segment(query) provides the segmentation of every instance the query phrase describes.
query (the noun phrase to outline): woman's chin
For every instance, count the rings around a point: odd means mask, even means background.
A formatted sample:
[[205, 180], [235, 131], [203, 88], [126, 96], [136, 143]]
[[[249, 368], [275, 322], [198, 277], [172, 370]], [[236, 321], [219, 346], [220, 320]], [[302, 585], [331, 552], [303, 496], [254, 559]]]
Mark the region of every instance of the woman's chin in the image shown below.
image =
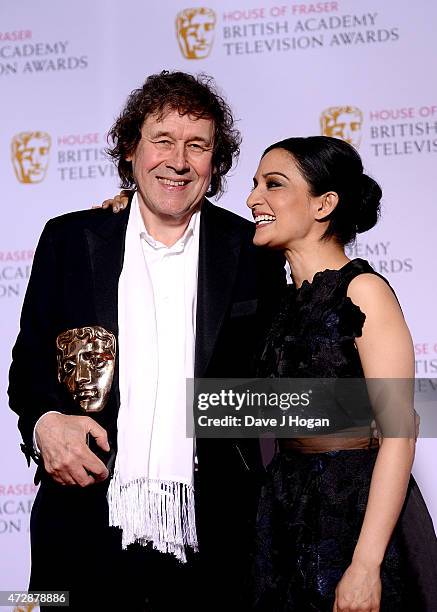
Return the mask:
[[271, 241], [271, 233], [269, 232], [267, 227], [263, 226], [262, 226], [258, 228], [257, 228], [254, 235], [253, 242], [256, 246], [268, 246]]
[[271, 248], [278, 248], [277, 241], [271, 232], [260, 229], [258, 231], [257, 229], [253, 238], [253, 243], [255, 246]]
[[269, 241], [255, 234], [254, 238], [253, 239], [253, 244], [256, 246], [262, 247], [264, 246], [268, 246]]

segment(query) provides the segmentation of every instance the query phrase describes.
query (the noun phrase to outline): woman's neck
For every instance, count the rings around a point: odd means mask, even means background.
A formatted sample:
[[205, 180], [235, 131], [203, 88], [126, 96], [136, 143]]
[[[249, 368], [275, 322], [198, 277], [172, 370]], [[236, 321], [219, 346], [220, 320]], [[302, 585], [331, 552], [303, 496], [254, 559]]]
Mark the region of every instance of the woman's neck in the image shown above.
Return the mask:
[[350, 260], [344, 253], [344, 248], [337, 243], [332, 241], [320, 242], [293, 246], [286, 248], [284, 253], [290, 266], [292, 274], [293, 282], [299, 288], [304, 280], [311, 282], [316, 273], [328, 269], [338, 270]]

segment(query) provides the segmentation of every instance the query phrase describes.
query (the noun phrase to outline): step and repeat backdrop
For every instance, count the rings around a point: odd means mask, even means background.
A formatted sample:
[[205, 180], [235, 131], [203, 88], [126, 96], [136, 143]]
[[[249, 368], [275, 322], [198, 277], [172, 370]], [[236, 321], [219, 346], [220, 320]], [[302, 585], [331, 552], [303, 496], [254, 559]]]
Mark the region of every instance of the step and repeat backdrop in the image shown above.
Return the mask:
[[[37, 240], [46, 220], [64, 212], [87, 208], [118, 192], [118, 181], [114, 168], [105, 155], [106, 134], [128, 94], [150, 74], [169, 68], [212, 75], [233, 108], [243, 135], [241, 160], [228, 179], [228, 191], [218, 203], [248, 218], [245, 202], [261, 152], [268, 144], [288, 136], [322, 134], [346, 139], [360, 150], [367, 172], [380, 181], [384, 192], [382, 220], [374, 230], [361, 236], [348, 251], [351, 257], [365, 257], [395, 287], [414, 338], [417, 377], [433, 379], [437, 372], [437, 350], [435, 261], [431, 249], [436, 233], [437, 88], [433, 60], [437, 55], [437, 4], [431, 0], [344, 0], [320, 2], [261, 0], [173, 0], [168, 2], [137, 0], [52, 1], [2, 0], [0, 7], [0, 85], [1, 89], [0, 170], [2, 189], [0, 236], [0, 318], [3, 338], [0, 347], [0, 590], [26, 589], [29, 569], [29, 516], [34, 495], [33, 474], [20, 451], [15, 415], [8, 410], [6, 391], [11, 349], [18, 330], [19, 315]], [[433, 476], [437, 467], [437, 440], [419, 439], [414, 471], [435, 520], [437, 516], [437, 491]]]

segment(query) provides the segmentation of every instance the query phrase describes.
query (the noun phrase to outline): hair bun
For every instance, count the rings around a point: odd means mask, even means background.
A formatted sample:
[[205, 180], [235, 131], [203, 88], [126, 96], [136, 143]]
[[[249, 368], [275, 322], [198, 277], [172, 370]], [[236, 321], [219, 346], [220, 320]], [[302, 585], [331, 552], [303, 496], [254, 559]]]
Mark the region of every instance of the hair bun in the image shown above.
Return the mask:
[[361, 192], [361, 196], [357, 213], [356, 224], [356, 228], [358, 233], [364, 232], [374, 227], [378, 220], [380, 212], [380, 203], [382, 195], [382, 190], [378, 183], [373, 179], [364, 173], [362, 176]]

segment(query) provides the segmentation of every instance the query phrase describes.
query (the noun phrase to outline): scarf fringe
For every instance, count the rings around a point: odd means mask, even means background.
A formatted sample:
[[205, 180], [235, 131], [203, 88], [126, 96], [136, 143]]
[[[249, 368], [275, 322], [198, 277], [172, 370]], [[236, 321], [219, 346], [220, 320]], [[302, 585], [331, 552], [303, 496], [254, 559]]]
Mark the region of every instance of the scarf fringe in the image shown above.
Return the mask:
[[121, 484], [118, 470], [116, 470], [108, 488], [109, 520], [109, 525], [122, 528], [122, 546], [125, 550], [128, 545], [137, 542], [143, 545], [151, 543], [154, 549], [160, 552], [173, 554], [180, 562], [187, 563], [185, 547], [191, 547], [195, 553], [198, 549], [195, 518], [194, 487], [180, 482], [166, 481], [140, 478], [123, 485]]

